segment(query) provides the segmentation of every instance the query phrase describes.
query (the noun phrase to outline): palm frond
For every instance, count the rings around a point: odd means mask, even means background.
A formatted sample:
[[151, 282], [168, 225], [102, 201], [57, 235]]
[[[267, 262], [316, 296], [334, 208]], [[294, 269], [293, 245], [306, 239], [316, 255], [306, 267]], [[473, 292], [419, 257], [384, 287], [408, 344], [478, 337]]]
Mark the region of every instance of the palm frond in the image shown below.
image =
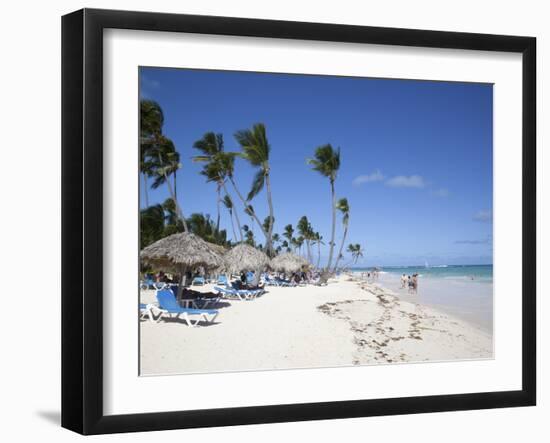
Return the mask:
[[227, 193], [222, 200], [223, 203], [226, 208], [230, 210], [233, 208], [233, 203], [231, 198]]
[[312, 169], [333, 180], [335, 179], [340, 166], [340, 147], [336, 151], [329, 143], [316, 148], [314, 155], [315, 158], [305, 160], [308, 164], [312, 165]]
[[269, 160], [270, 147], [267, 138], [265, 127], [265, 125], [261, 123], [257, 123], [252, 127], [254, 128], [237, 131], [234, 135], [243, 151], [240, 155], [254, 166], [264, 166]]
[[265, 175], [263, 169], [260, 169], [256, 174], [253, 180], [252, 186], [250, 191], [247, 196], [247, 201], [248, 201], [252, 200], [255, 196], [259, 194], [263, 188], [265, 183]]
[[196, 141], [193, 145], [194, 148], [199, 150], [205, 155], [210, 157], [214, 156], [218, 153], [223, 151], [223, 134], [216, 134], [213, 132], [206, 132], [202, 138]]

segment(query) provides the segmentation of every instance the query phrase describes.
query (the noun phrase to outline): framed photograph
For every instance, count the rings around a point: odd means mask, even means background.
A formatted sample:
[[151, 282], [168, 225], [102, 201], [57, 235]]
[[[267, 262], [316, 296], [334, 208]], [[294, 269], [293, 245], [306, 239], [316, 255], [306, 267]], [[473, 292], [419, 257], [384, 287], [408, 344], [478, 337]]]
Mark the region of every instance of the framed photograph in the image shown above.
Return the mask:
[[509, 407], [535, 405], [536, 399], [536, 117], [536, 38], [251, 19], [83, 9], [63, 17], [62, 24], [62, 269], [62, 426], [83, 434], [92, 434]]

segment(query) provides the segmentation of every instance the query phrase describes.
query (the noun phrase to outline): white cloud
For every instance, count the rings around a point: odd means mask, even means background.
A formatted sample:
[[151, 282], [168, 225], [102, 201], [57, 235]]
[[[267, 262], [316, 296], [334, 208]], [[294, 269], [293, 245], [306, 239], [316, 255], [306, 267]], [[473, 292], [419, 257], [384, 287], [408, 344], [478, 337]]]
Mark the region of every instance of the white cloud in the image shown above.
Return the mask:
[[398, 188], [425, 188], [427, 185], [423, 178], [418, 175], [413, 175], [409, 176], [396, 176], [386, 181], [386, 185], [391, 187]]
[[450, 193], [449, 193], [448, 189], [444, 188], [440, 188], [432, 192], [432, 194], [436, 196], [444, 198], [444, 197], [448, 197]]
[[376, 182], [381, 181], [385, 179], [384, 175], [382, 174], [380, 170], [376, 170], [376, 171], [370, 174], [366, 175], [361, 175], [357, 177], [353, 180], [353, 184], [356, 186], [360, 186], [362, 184], [372, 182]]
[[492, 210], [481, 210], [474, 214], [473, 219], [475, 221], [488, 223], [492, 222], [493, 218], [493, 214]]

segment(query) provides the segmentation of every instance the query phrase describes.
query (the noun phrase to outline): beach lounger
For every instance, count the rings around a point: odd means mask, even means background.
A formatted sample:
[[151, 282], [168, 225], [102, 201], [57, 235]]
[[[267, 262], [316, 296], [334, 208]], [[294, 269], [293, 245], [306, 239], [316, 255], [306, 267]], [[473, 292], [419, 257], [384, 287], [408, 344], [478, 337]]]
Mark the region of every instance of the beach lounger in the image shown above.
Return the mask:
[[280, 286], [279, 282], [277, 280], [273, 279], [272, 280], [269, 276], [265, 275], [264, 278], [265, 284], [269, 286]]
[[[195, 308], [206, 309], [208, 305], [215, 305], [220, 302], [222, 297], [218, 294], [212, 292], [204, 293], [186, 288], [184, 288], [179, 302], [186, 301], [187, 303], [191, 302], [191, 305]], [[177, 299], [178, 293], [178, 285], [173, 285], [169, 288]]]
[[230, 290], [242, 291], [246, 291], [249, 295], [250, 297], [248, 298], [254, 298], [264, 293], [266, 291], [262, 288], [257, 287], [253, 288], [243, 288], [239, 286], [238, 285], [238, 281], [235, 281], [230, 284], [226, 285], [226, 287]]
[[296, 286], [296, 283], [292, 281], [280, 279], [281, 278], [276, 278], [276, 280], [278, 284], [278, 286], [288, 287], [292, 287]]
[[245, 290], [240, 290], [233, 288], [223, 288], [215, 285], [214, 290], [221, 294], [223, 298], [226, 298], [242, 300], [249, 300], [258, 295], [255, 291]]
[[154, 282], [152, 285], [154, 289], [158, 290], [156, 291], [164, 289], [167, 285], [166, 283], [162, 282]]
[[139, 304], [140, 312], [140, 321], [141, 319], [145, 320], [148, 317], [151, 322], [157, 322], [158, 320], [159, 319], [155, 319], [154, 315], [153, 310], [156, 306], [152, 304], [145, 304], [141, 303]]
[[205, 281], [204, 277], [200, 276], [199, 277], [195, 277], [192, 281], [191, 285], [205, 285]]
[[228, 282], [227, 276], [225, 275], [220, 275], [217, 280], [217, 284], [220, 285], [226, 285]]
[[[162, 315], [167, 315], [171, 317], [173, 314], [177, 318], [182, 317], [189, 327], [195, 327], [202, 319], [206, 322], [212, 323], [218, 315], [218, 311], [214, 310], [183, 308], [178, 304], [176, 298], [171, 290], [162, 290], [157, 292], [157, 299], [159, 303], [159, 307], [158, 309]], [[196, 319], [194, 323], [190, 317], [195, 317]]]

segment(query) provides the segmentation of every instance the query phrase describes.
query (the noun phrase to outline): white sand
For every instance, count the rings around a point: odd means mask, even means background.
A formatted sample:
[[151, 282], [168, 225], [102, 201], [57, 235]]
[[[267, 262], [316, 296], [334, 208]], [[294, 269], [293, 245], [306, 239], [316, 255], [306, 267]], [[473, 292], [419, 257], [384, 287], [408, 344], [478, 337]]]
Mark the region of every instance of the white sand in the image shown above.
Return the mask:
[[[143, 375], [295, 368], [327, 367], [366, 364], [439, 360], [492, 358], [492, 336], [483, 330], [430, 308], [401, 300], [389, 290], [352, 281], [347, 277], [342, 277], [337, 281], [332, 279], [328, 286], [320, 287], [313, 286], [290, 288], [269, 287], [268, 292], [258, 299], [250, 301], [224, 301], [218, 309], [220, 313], [214, 324], [189, 328], [180, 320], [163, 320], [158, 323], [141, 320], [141, 371]], [[142, 291], [141, 303], [154, 302], [154, 291]], [[211, 285], [198, 290], [209, 291]]]

